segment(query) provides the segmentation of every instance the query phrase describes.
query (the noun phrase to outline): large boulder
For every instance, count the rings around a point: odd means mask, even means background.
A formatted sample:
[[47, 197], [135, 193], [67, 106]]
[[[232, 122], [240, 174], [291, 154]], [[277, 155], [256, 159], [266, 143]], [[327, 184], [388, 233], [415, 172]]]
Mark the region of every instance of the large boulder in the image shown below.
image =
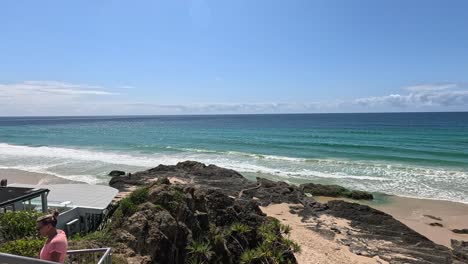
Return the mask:
[[250, 199], [254, 198], [257, 199], [262, 206], [266, 206], [272, 203], [292, 203], [296, 204], [301, 202], [304, 197], [304, 193], [300, 189], [300, 188], [294, 185], [290, 185], [284, 182], [278, 182], [258, 177], [256, 178], [257, 186], [244, 189], [242, 193], [242, 197], [238, 198], [246, 197]]
[[363, 191], [354, 190], [350, 190], [341, 186], [337, 185], [326, 185], [310, 183], [300, 185], [300, 187], [305, 193], [309, 193], [315, 196], [341, 197], [349, 198], [359, 200], [361, 199], [366, 200], [372, 200], [373, 196], [371, 193]]
[[123, 171], [117, 170], [112, 170], [108, 175], [108, 176], [115, 177], [121, 176], [127, 174]]

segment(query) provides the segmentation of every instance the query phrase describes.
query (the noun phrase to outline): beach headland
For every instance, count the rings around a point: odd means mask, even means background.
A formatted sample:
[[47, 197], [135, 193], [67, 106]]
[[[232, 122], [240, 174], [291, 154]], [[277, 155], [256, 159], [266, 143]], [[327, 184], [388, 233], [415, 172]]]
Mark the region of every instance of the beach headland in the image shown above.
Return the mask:
[[[306, 193], [300, 186], [258, 178], [254, 181], [248, 180], [236, 171], [192, 161], [185, 161], [172, 166], [160, 165], [154, 168], [129, 175], [113, 177], [109, 184], [124, 193], [155, 182], [160, 178], [176, 178], [182, 185], [205, 189], [214, 189], [236, 201], [254, 201], [264, 213], [292, 227], [292, 238], [297, 240], [302, 246], [302, 253], [295, 254], [299, 263], [463, 263], [464, 252], [455, 251], [448, 247], [446, 233], [436, 240], [437, 232], [423, 232], [403, 222], [405, 213], [417, 210], [418, 206], [428, 206], [426, 210], [420, 210], [424, 217], [436, 222], [436, 220], [423, 215], [427, 214], [435, 218], [441, 217], [440, 223], [449, 227], [463, 228], [462, 222], [468, 209], [467, 205], [440, 201], [429, 207], [429, 201], [420, 201], [416, 199], [412, 203], [397, 200], [381, 205], [383, 209], [357, 203], [353, 200], [340, 200], [336, 198], [325, 200], [317, 200]], [[464, 234], [450, 237], [464, 239]], [[427, 225], [431, 229], [441, 228], [439, 226]]]
[[[166, 178], [173, 184], [183, 186], [181, 190], [190, 196], [193, 188], [206, 191], [212, 189], [216, 190], [234, 201], [254, 203], [258, 205], [256, 213], [261, 212], [277, 219], [282, 223], [292, 227], [291, 238], [301, 245], [302, 252], [294, 254], [298, 263], [446, 263], [465, 263], [464, 253], [456, 252], [451, 248], [451, 239], [468, 242], [468, 234], [454, 234], [453, 229], [468, 229], [468, 205], [453, 202], [378, 195], [374, 201], [329, 197], [310, 197], [300, 186], [258, 178], [254, 181], [248, 180], [236, 171], [186, 160], [174, 166], [163, 165], [144, 171], [112, 177], [109, 185], [118, 189], [122, 198], [143, 186], [154, 185], [159, 179]], [[7, 178], [9, 183], [48, 184], [74, 182], [65, 179], [45, 174], [32, 173], [19, 170], [0, 170], [0, 178]]]

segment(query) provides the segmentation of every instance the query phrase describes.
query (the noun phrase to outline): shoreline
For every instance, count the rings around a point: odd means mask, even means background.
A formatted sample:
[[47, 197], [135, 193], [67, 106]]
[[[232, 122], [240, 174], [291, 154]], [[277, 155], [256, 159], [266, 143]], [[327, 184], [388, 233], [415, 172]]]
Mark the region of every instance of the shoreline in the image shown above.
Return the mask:
[[39, 173], [16, 169], [0, 169], [0, 179], [7, 179], [8, 185], [16, 183], [19, 184], [43, 185], [48, 184], [64, 184], [85, 183], [83, 182], [75, 181], [67, 179], [53, 175], [45, 173]]
[[[382, 195], [373, 201], [353, 200], [345, 198], [325, 197], [318, 196], [314, 197], [318, 202], [325, 203], [331, 200], [344, 200], [350, 202], [364, 204], [386, 213], [392, 216], [415, 231], [425, 236], [434, 242], [445, 246], [450, 247], [450, 239], [454, 239], [468, 241], [468, 234], [457, 234], [450, 231], [453, 229], [468, 229], [468, 204], [442, 200], [413, 198], [391, 195]], [[44, 173], [37, 173], [14, 169], [0, 169], [0, 179], [7, 179], [9, 184], [19, 183], [36, 185], [41, 184], [74, 184], [83, 182], [74, 181]], [[443, 226], [431, 226], [430, 223], [437, 223]]]

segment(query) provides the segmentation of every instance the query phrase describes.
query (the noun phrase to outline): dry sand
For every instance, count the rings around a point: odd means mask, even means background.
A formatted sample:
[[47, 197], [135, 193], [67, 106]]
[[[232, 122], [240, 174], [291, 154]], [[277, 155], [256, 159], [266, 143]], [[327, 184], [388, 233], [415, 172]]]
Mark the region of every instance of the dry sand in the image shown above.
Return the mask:
[[48, 174], [29, 172], [21, 170], [13, 169], [0, 169], [0, 179], [7, 179], [9, 184], [17, 183], [22, 184], [42, 185], [49, 184], [77, 183], [82, 183], [78, 182], [69, 180]]
[[[284, 224], [291, 226], [290, 238], [301, 245], [301, 252], [296, 254], [296, 257], [299, 264], [335, 264], [380, 263], [387, 263], [377, 257], [375, 258], [360, 256], [353, 253], [345, 246], [341, 245], [336, 241], [339, 237], [332, 239], [328, 239], [307, 227], [311, 227], [312, 223], [304, 223], [298, 215], [289, 213], [289, 208], [290, 204], [276, 204], [265, 207], [260, 207], [264, 213], [279, 220]], [[345, 220], [326, 216], [322, 221], [330, 221], [339, 226], [347, 226], [349, 223]]]
[[[457, 234], [450, 231], [453, 229], [468, 229], [468, 204], [437, 200], [419, 199], [394, 196], [389, 196], [387, 203], [380, 203], [360, 201], [359, 203], [365, 204], [391, 215], [396, 219], [403, 223], [417, 232], [425, 236], [434, 242], [445, 246], [450, 247], [450, 239], [464, 240], [468, 242], [468, 234]], [[345, 200], [351, 202], [358, 202], [354, 200], [326, 197], [316, 197], [317, 201], [324, 203], [330, 200], [337, 199]], [[443, 226], [431, 226], [430, 223], [437, 223]]]

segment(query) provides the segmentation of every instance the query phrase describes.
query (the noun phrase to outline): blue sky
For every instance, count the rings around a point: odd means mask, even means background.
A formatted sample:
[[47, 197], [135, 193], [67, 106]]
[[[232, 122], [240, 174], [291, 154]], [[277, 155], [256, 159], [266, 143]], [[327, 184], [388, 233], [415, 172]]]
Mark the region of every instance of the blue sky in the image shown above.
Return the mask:
[[200, 1], [179, 0], [167, 1], [120, 1], [94, 0], [90, 1], [1, 1], [0, 6], [0, 115], [90, 115], [123, 114], [205, 114], [228, 113], [435, 111], [468, 111], [468, 1], [364, 1]]

